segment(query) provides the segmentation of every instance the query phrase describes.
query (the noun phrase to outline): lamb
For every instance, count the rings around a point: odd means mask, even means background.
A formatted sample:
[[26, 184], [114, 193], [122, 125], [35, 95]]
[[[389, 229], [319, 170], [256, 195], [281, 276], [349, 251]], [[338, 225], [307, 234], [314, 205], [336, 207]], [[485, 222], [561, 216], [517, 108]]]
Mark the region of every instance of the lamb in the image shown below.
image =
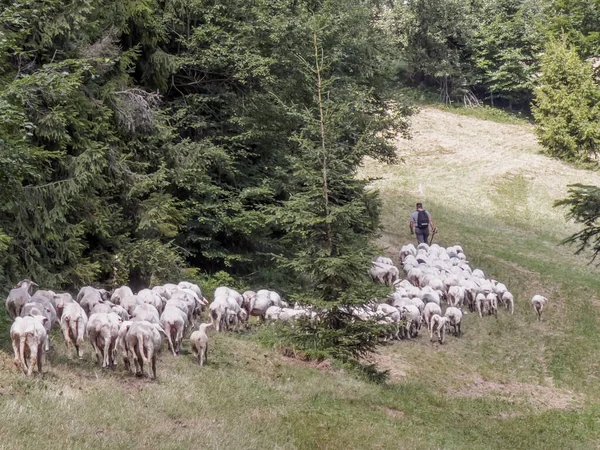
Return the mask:
[[72, 358], [72, 346], [75, 346], [79, 359], [83, 359], [83, 343], [88, 321], [87, 315], [81, 306], [75, 302], [65, 304], [61, 318], [61, 328], [67, 347], [69, 358]]
[[[43, 358], [44, 356], [43, 349], [47, 336], [46, 330], [43, 325], [47, 321], [46, 317], [39, 315], [34, 316], [16, 317], [11, 327], [10, 333], [15, 359], [15, 364], [21, 369], [24, 374], [31, 376], [34, 368], [36, 365], [38, 373], [42, 373]], [[26, 360], [29, 356], [29, 361]]]
[[448, 307], [444, 315], [448, 320], [449, 325], [453, 326], [455, 336], [460, 337], [462, 333], [461, 330], [461, 325], [463, 313], [459, 308], [453, 307]]
[[133, 321], [125, 336], [126, 343], [129, 353], [129, 358], [132, 362], [138, 376], [143, 376], [145, 372], [144, 367], [148, 368], [150, 378], [157, 379], [156, 364], [157, 354], [160, 350], [162, 342], [161, 333], [166, 334], [159, 324], [155, 324], [145, 321]]
[[192, 350], [196, 358], [199, 365], [202, 366], [207, 362], [208, 348], [208, 344], [209, 340], [207, 335], [206, 330], [212, 327], [214, 323], [203, 323], [199, 325], [199, 329], [191, 334], [190, 339]]
[[426, 303], [423, 312], [423, 320], [427, 327], [428, 329], [430, 326], [430, 324], [432, 316], [437, 314], [441, 316], [442, 312], [440, 307], [437, 303], [429, 302], [431, 303]]
[[531, 300], [531, 302], [535, 312], [538, 314], [538, 320], [541, 321], [541, 316], [546, 304], [548, 301], [548, 299], [540, 295], [534, 295]]
[[187, 314], [175, 306], [171, 305], [165, 308], [160, 318], [160, 323], [165, 332], [168, 342], [169, 348], [175, 357], [180, 351], [187, 319]]
[[33, 287], [38, 285], [30, 280], [22, 280], [16, 285], [18, 286], [10, 291], [5, 303], [6, 309], [12, 320], [20, 316], [23, 306], [29, 302], [31, 297]]
[[510, 312], [512, 316], [514, 313], [514, 298], [511, 292], [505, 291], [502, 295], [501, 299], [504, 304], [508, 310], [510, 307]]
[[107, 313], [95, 313], [90, 316], [88, 322], [87, 331], [90, 342], [94, 350], [99, 364], [102, 359], [102, 368], [108, 368], [112, 366], [116, 366], [116, 346], [119, 333], [119, 329], [122, 322], [121, 318], [113, 312]]
[[441, 345], [444, 343], [445, 335], [445, 330], [446, 326], [449, 321], [448, 317], [442, 317], [438, 314], [434, 314], [431, 319], [429, 326], [430, 336], [430, 340], [433, 340], [433, 334], [435, 333]]

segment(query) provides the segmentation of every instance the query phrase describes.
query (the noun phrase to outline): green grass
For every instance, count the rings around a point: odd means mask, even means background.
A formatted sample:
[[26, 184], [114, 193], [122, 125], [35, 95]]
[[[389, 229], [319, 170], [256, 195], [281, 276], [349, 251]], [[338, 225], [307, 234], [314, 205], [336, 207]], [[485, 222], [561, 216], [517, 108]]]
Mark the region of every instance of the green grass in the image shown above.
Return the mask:
[[400, 91], [404, 98], [411, 103], [420, 106], [428, 106], [437, 108], [441, 110], [455, 114], [481, 119], [498, 123], [522, 125], [530, 123], [531, 119], [526, 115], [520, 112], [514, 112], [492, 107], [485, 105], [477, 107], [468, 107], [458, 103], [451, 105], [446, 105], [440, 102], [439, 94], [421, 89], [405, 88]]
[[[66, 359], [63, 340], [54, 334], [54, 347], [45, 374], [28, 379], [16, 371], [6, 348], [6, 323], [2, 328], [0, 360], [0, 447], [10, 449], [194, 448], [261, 449], [355, 449], [390, 448], [423, 449], [591, 449], [600, 446], [600, 362], [599, 270], [558, 243], [574, 228], [548, 205], [564, 191], [551, 184], [591, 176], [535, 155], [530, 147], [511, 147], [512, 156], [526, 155], [519, 170], [509, 166], [507, 173], [488, 173], [501, 167], [508, 154], [484, 149], [476, 166], [466, 157], [494, 136], [482, 130], [483, 121], [457, 119], [447, 113], [425, 111], [415, 119], [416, 138], [410, 143], [417, 156], [407, 155], [403, 164], [383, 167], [368, 161], [361, 175], [383, 177], [375, 184], [382, 194], [384, 231], [379, 243], [394, 259], [400, 245], [413, 240], [408, 231], [408, 217], [416, 200], [424, 199], [440, 230], [435, 241], [445, 245], [462, 244], [473, 266], [482, 268], [488, 276], [504, 282], [517, 297], [514, 317], [501, 310], [498, 319], [466, 315], [461, 340], [449, 335], [446, 345], [432, 344], [424, 333], [417, 339], [386, 346], [375, 359], [382, 369], [390, 369], [391, 379], [385, 386], [369, 382], [343, 368], [293, 360], [259, 344], [256, 334], [212, 334], [208, 366], [197, 367], [186, 343], [182, 355], [176, 358], [164, 351], [159, 358], [157, 383], [129, 376], [121, 369], [104, 372], [93, 363], [88, 345], [84, 361]], [[534, 293], [543, 293], [551, 300], [542, 322], [537, 321], [528, 301]], [[461, 130], [460, 147], [472, 146], [459, 159], [450, 139]], [[427, 130], [427, 118], [448, 120], [437, 130]], [[497, 128], [502, 140], [521, 128]], [[262, 339], [273, 339], [268, 332], [262, 332]]]

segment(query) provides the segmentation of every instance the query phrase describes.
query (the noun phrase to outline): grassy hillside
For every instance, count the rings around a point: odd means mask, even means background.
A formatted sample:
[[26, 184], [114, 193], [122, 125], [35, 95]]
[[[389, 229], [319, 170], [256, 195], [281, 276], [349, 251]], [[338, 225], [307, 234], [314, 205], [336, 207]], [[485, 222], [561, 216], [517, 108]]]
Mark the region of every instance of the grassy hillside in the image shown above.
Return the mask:
[[[188, 352], [176, 359], [164, 352], [158, 364], [159, 382], [135, 379], [119, 370], [105, 373], [91, 362], [90, 347], [84, 361], [67, 361], [61, 338], [55, 338], [55, 349], [45, 375], [28, 380], [14, 370], [9, 352], [0, 353], [0, 434], [3, 448], [222, 448], [233, 449], [384, 448], [541, 448], [596, 448], [600, 445], [599, 314], [600, 271], [557, 243], [576, 228], [564, 222], [563, 211], [552, 209], [552, 201], [565, 195], [568, 182], [600, 183], [598, 174], [575, 169], [541, 155], [529, 125], [499, 124], [428, 108], [414, 118], [414, 139], [397, 143], [403, 162], [389, 167], [368, 160], [360, 176], [381, 178], [373, 183], [384, 199], [384, 231], [379, 244], [395, 259], [398, 246], [412, 240], [408, 230], [408, 217], [416, 200], [422, 200], [432, 213], [440, 231], [436, 241], [446, 245], [461, 243], [473, 265], [482, 268], [488, 276], [505, 282], [517, 297], [514, 317], [501, 312], [498, 319], [466, 316], [463, 339], [449, 337], [446, 345], [431, 344], [423, 334], [418, 340], [387, 345], [375, 358], [380, 367], [390, 369], [391, 381], [385, 386], [371, 384], [326, 363], [306, 363], [284, 357], [257, 344], [253, 336], [212, 335], [208, 367], [199, 369]], [[543, 322], [537, 323], [528, 302], [534, 293], [544, 294], [551, 300]]]

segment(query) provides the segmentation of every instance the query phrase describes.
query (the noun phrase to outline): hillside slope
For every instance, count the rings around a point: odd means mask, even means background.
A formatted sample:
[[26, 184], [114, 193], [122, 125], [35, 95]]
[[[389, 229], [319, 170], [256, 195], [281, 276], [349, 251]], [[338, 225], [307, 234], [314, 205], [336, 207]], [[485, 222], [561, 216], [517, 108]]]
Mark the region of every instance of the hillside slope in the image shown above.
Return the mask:
[[[360, 176], [380, 178], [372, 186], [380, 190], [384, 204], [381, 245], [394, 259], [400, 245], [413, 240], [408, 231], [408, 217], [417, 199], [423, 200], [441, 230], [435, 241], [447, 245], [462, 244], [473, 266], [481, 267], [488, 276], [505, 282], [517, 297], [515, 316], [500, 312], [498, 319], [466, 316], [462, 339], [450, 336], [446, 345], [432, 344], [423, 332], [421, 338], [384, 347], [374, 361], [391, 372], [391, 380], [385, 387], [369, 383], [326, 363], [306, 363], [284, 357], [257, 344], [252, 335], [212, 335], [208, 367], [196, 367], [187, 347], [178, 359], [163, 351], [158, 366], [159, 382], [136, 379], [119, 370], [106, 373], [93, 364], [88, 345], [84, 361], [67, 361], [62, 340], [56, 335], [51, 363], [43, 377], [26, 379], [13, 368], [9, 351], [0, 352], [0, 434], [3, 448], [172, 448], [283, 449], [336, 448], [527, 448], [597, 448], [600, 443], [599, 322], [599, 271], [557, 243], [577, 227], [564, 221], [563, 213], [551, 207], [553, 201], [564, 196], [568, 182], [600, 183], [597, 174], [575, 169], [541, 155], [529, 126], [497, 124], [427, 108], [414, 118], [413, 140], [397, 142], [403, 161], [389, 167], [367, 160]], [[537, 323], [528, 302], [534, 293], [545, 293], [551, 300], [544, 321]]]

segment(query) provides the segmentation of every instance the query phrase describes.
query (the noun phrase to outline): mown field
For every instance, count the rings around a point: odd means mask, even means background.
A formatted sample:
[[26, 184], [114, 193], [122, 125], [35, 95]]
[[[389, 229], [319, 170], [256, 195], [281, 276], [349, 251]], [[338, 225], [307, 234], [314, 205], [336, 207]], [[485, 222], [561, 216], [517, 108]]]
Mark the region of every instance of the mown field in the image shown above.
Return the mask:
[[[132, 378], [121, 369], [105, 372], [93, 364], [89, 345], [84, 361], [68, 361], [61, 338], [57, 336], [46, 374], [28, 380], [15, 370], [5, 344], [6, 328], [2, 327], [4, 351], [0, 353], [0, 448], [93, 448], [213, 448], [222, 449], [435, 448], [501, 449], [596, 448], [600, 445], [600, 389], [599, 270], [587, 264], [589, 260], [558, 243], [577, 228], [565, 222], [563, 211], [552, 208], [553, 201], [565, 195], [567, 183], [579, 182], [600, 183], [598, 174], [570, 167], [541, 155], [529, 125], [499, 124], [426, 107], [414, 120], [413, 140], [397, 143], [402, 161], [389, 167], [367, 160], [360, 176], [379, 178], [372, 185], [380, 191], [384, 202], [384, 232], [379, 242], [385, 253], [395, 258], [399, 246], [411, 240], [407, 220], [416, 200], [422, 200], [441, 230], [434, 240], [445, 245], [462, 244], [472, 265], [483, 269], [488, 276], [504, 282], [516, 296], [515, 316], [500, 312], [498, 319], [466, 316], [463, 338], [448, 337], [446, 345], [432, 344], [424, 334], [419, 339], [383, 347], [375, 359], [381, 368], [390, 370], [390, 381], [384, 385], [373, 384], [326, 362], [318, 364], [289, 359], [260, 345], [254, 335], [212, 335], [208, 367], [196, 367], [187, 345], [178, 359], [163, 351], [158, 366], [159, 382]], [[542, 322], [537, 322], [528, 301], [535, 292], [546, 295], [551, 301]]]

